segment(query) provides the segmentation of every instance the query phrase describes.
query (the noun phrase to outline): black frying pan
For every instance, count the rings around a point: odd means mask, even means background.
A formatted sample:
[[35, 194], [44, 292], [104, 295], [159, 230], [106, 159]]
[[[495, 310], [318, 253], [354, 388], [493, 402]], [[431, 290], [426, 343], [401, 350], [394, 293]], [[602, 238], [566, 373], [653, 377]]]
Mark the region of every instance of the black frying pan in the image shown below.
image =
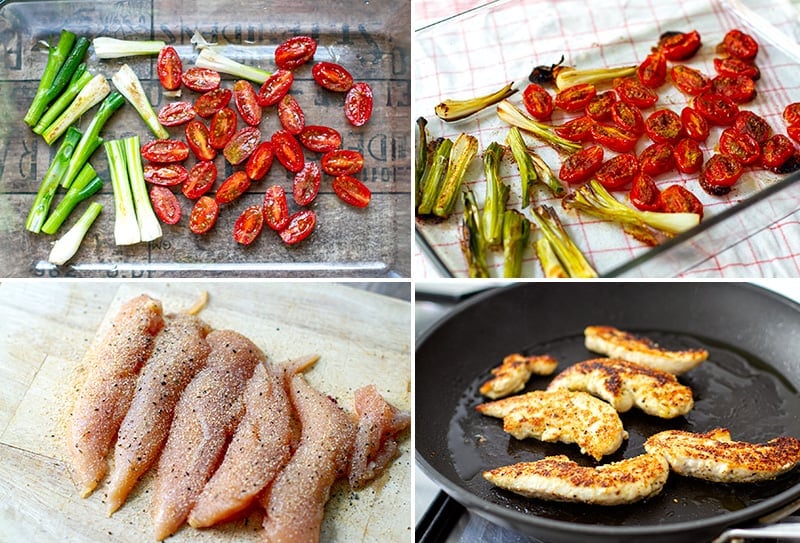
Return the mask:
[[[582, 329], [588, 324], [606, 324], [651, 337], [667, 348], [707, 347], [711, 359], [679, 379], [693, 389], [696, 405], [687, 417], [665, 421], [633, 411], [620, 415], [631, 438], [603, 463], [642, 454], [644, 438], [666, 428], [706, 431], [719, 426], [730, 428], [734, 440], [765, 441], [779, 435], [800, 435], [800, 305], [750, 285], [727, 283], [521, 283], [489, 291], [463, 303], [417, 340], [415, 369], [416, 458], [422, 469], [460, 503], [491, 521], [548, 541], [563, 542], [700, 541], [712, 539], [726, 528], [759, 518], [800, 498], [800, 468], [774, 480], [756, 484], [713, 484], [672, 474], [660, 496], [628, 506], [603, 507], [531, 500], [494, 487], [479, 475], [482, 469], [563, 453], [589, 466], [592, 461], [580, 455], [576, 446], [517, 440], [503, 432], [501, 420], [480, 416], [473, 407], [483, 401], [476, 389], [506, 354], [519, 351], [530, 354], [549, 352], [560, 361], [558, 372], [574, 362], [598, 356], [584, 349]], [[532, 378], [526, 390], [545, 388], [550, 378]]]

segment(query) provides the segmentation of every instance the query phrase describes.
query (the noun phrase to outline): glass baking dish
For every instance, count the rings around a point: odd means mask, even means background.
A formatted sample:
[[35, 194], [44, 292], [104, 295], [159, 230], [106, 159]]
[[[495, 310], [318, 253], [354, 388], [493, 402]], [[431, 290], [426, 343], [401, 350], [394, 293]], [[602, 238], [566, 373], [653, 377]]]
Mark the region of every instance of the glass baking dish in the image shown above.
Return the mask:
[[[687, 64], [713, 76], [714, 47], [729, 29], [739, 28], [753, 35], [761, 46], [756, 61], [761, 71], [756, 100], [740, 106], [762, 115], [777, 133], [786, 133], [781, 113], [787, 104], [800, 100], [800, 47], [792, 37], [797, 13], [789, 2], [772, 2], [770, 8], [754, 11], [754, 2], [708, 0], [662, 3], [638, 0], [560, 1], [499, 0], [415, 31], [414, 117], [425, 116], [430, 137], [455, 137], [462, 132], [479, 138], [479, 157], [491, 141], [504, 142], [509, 127], [497, 118], [493, 107], [462, 121], [446, 123], [433, 115], [434, 106], [446, 98], [458, 99], [487, 94], [514, 80], [516, 89], [524, 89], [533, 66], [555, 64], [564, 55], [566, 65], [588, 68], [623, 66], [641, 63], [662, 33], [671, 30], [699, 30], [704, 46]], [[677, 183], [686, 185], [705, 205], [705, 216], [701, 224], [653, 249], [625, 235], [618, 226], [560, 208], [562, 203], [538, 186], [535, 201], [555, 207], [569, 234], [602, 276], [669, 277], [678, 275], [800, 209], [799, 175], [779, 175], [749, 167], [730, 194], [721, 198], [707, 195], [699, 186], [696, 175], [683, 175], [674, 170], [655, 179], [660, 188]], [[458, 203], [455, 214], [443, 222], [416, 217], [416, 242], [443, 275], [466, 277], [467, 266], [460, 248], [458, 228], [462, 218], [462, 205]], [[659, 101], [655, 107], [643, 111], [645, 117], [657, 108], [667, 107], [679, 113], [688, 99], [668, 82], [658, 89]], [[509, 157], [501, 166], [501, 178], [511, 188], [508, 207], [520, 210], [519, 172]], [[485, 186], [482, 164], [478, 157], [467, 170], [464, 187], [472, 189], [482, 208]], [[560, 158], [553, 149], [526, 135], [526, 141], [558, 173]], [[523, 276], [543, 275], [532, 247], [524, 253]], [[722, 128], [714, 127], [705, 145], [701, 145], [706, 161], [711, 155]], [[490, 275], [502, 276], [502, 252], [489, 253]], [[574, 117], [556, 110], [551, 123], [555, 125]], [[651, 142], [644, 136], [637, 145], [637, 154]], [[522, 108], [520, 92], [509, 99]], [[617, 191], [613, 195], [629, 204], [626, 194]], [[606, 150], [606, 158], [616, 154]]]
[[[410, 275], [410, 1], [388, 3], [341, 0], [320, 4], [314, 0], [274, 3], [128, 0], [123, 2], [71, 1], [0, 2], [0, 33], [3, 43], [0, 144], [0, 191], [3, 195], [0, 213], [0, 277], [43, 276], [251, 276], [379, 277]], [[105, 208], [69, 266], [54, 268], [46, 262], [54, 237], [25, 232], [23, 223], [53, 152], [21, 120], [37, 88], [47, 57], [38, 40], [56, 40], [62, 27], [91, 38], [101, 35], [127, 39], [161, 39], [177, 48], [185, 69], [193, 66], [196, 52], [189, 40], [197, 29], [208, 41], [225, 45], [223, 53], [235, 60], [274, 71], [274, 48], [292, 35], [309, 34], [319, 41], [314, 61], [335, 61], [346, 67], [356, 80], [370, 83], [375, 96], [372, 118], [363, 128], [352, 127], [343, 116], [343, 95], [320, 89], [311, 76], [311, 63], [296, 69], [292, 93], [304, 109], [307, 124], [329, 125], [342, 133], [342, 147], [361, 151], [366, 164], [358, 176], [372, 192], [372, 202], [363, 210], [342, 203], [331, 189], [331, 177], [324, 176], [321, 191], [312, 206], [318, 217], [316, 231], [300, 245], [287, 246], [267, 228], [251, 246], [241, 247], [232, 240], [233, 224], [246, 206], [262, 203], [265, 188], [276, 183], [288, 190], [290, 213], [298, 208], [291, 199], [292, 176], [276, 162], [265, 179], [254, 183], [245, 195], [222, 209], [217, 225], [206, 235], [196, 236], [187, 229], [192, 203], [179, 194], [183, 215], [178, 226], [164, 226], [161, 240], [124, 247], [113, 245], [114, 206], [104, 151], [96, 151], [91, 162], [106, 183], [96, 198]], [[131, 57], [114, 60], [98, 60], [91, 47], [87, 56], [88, 70], [110, 78], [124, 62], [136, 71], [156, 111], [173, 98], [163, 97], [155, 70], [155, 57]], [[143, 143], [153, 138], [133, 108], [128, 104], [114, 114], [101, 134], [106, 140], [139, 133]], [[264, 140], [280, 127], [274, 107], [265, 108], [260, 128]], [[219, 173], [217, 185], [233, 171], [220, 154], [216, 160]], [[183, 139], [183, 126], [168, 128], [172, 137]], [[194, 100], [198, 95], [184, 88], [182, 100]], [[234, 77], [223, 75], [223, 87], [231, 88]], [[306, 160], [319, 160], [320, 155], [306, 150]], [[94, 115], [95, 108], [81, 120], [84, 127]], [[194, 164], [194, 156], [185, 161], [187, 168]], [[82, 208], [67, 223], [75, 221]]]

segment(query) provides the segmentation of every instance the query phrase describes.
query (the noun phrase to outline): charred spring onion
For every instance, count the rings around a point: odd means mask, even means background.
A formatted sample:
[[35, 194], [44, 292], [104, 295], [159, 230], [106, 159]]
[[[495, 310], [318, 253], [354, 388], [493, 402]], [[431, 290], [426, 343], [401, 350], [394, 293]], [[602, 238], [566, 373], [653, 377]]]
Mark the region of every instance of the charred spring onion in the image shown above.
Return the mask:
[[521, 276], [523, 253], [527, 247], [531, 229], [529, 220], [519, 212], [515, 210], [506, 210], [503, 222], [503, 243], [504, 265], [503, 272], [505, 278], [515, 278]]
[[433, 214], [442, 218], [446, 218], [450, 216], [457, 200], [466, 170], [478, 152], [478, 140], [473, 136], [462, 133], [456, 139], [451, 148], [446, 173], [433, 208]]
[[552, 207], [542, 205], [534, 209], [534, 220], [548, 242], [569, 277], [578, 278], [593, 278], [598, 276], [596, 272], [579, 249], [570, 238]]
[[507, 98], [517, 91], [513, 88], [513, 81], [504, 86], [504, 87], [493, 93], [483, 96], [468, 99], [458, 100], [448, 99], [435, 106], [435, 113], [440, 119], [450, 122], [464, 119], [482, 110]]
[[497, 113], [499, 118], [508, 124], [530, 133], [539, 139], [561, 151], [571, 153], [579, 150], [583, 147], [581, 143], [572, 142], [559, 136], [554, 132], [552, 127], [539, 122], [528, 116], [518, 108], [506, 100], [504, 100], [497, 105]]
[[509, 194], [509, 187], [502, 182], [499, 173], [500, 164], [504, 148], [496, 142], [492, 142], [484, 153], [483, 161], [486, 180], [486, 191], [483, 211], [481, 216], [482, 222], [482, 232], [488, 248], [501, 246], [503, 235], [503, 221]]
[[464, 213], [460, 229], [461, 234], [460, 239], [461, 248], [467, 262], [469, 278], [484, 278], [489, 277], [488, 269], [485, 258], [486, 248], [485, 240], [481, 231], [480, 223], [481, 224], [479, 211], [475, 200], [474, 193], [470, 190], [465, 190], [463, 194]]
[[427, 170], [422, 183], [420, 202], [417, 211], [418, 215], [430, 215], [438, 197], [439, 191], [447, 171], [449, 160], [450, 151], [453, 144], [452, 140], [445, 138], [440, 141]]

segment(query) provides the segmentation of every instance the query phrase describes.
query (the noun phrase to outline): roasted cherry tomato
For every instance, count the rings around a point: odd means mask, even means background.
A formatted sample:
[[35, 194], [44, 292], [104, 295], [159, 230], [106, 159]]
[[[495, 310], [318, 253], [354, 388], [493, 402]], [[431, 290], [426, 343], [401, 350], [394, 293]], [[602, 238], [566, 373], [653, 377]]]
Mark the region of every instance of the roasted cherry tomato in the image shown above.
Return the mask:
[[251, 126], [247, 126], [236, 132], [223, 149], [223, 154], [228, 162], [232, 165], [237, 165], [247, 160], [257, 146], [261, 137], [261, 133], [259, 129]]
[[203, 234], [207, 232], [213, 227], [217, 220], [219, 213], [219, 207], [216, 201], [212, 198], [208, 196], [201, 196], [196, 202], [190, 215], [189, 224], [190, 230], [196, 234]]
[[334, 178], [332, 185], [334, 191], [340, 199], [346, 203], [355, 207], [362, 208], [366, 207], [369, 203], [371, 199], [371, 191], [362, 182], [355, 178], [348, 175], [342, 175]]
[[347, 120], [354, 126], [359, 127], [365, 125], [371, 116], [373, 107], [373, 95], [371, 87], [366, 83], [360, 82], [354, 84], [345, 97], [344, 109]]
[[603, 162], [604, 153], [603, 148], [598, 145], [588, 147], [584, 148], [579, 151], [568, 156], [562, 163], [559, 173], [559, 178], [564, 181], [571, 184], [580, 183], [587, 180], [599, 169]]
[[688, 174], [696, 173], [701, 169], [703, 162], [703, 154], [697, 141], [690, 138], [683, 138], [674, 146], [674, 161], [677, 168], [680, 172]]
[[305, 117], [302, 108], [292, 95], [285, 95], [278, 104], [278, 115], [281, 126], [288, 132], [294, 135], [300, 134], [305, 126]]
[[236, 114], [232, 109], [225, 107], [215, 113], [212, 119], [209, 132], [209, 139], [211, 147], [218, 150], [223, 149], [231, 139], [236, 132], [238, 122]]
[[243, 210], [241, 214], [237, 219], [235, 223], [233, 237], [236, 242], [245, 245], [251, 244], [258, 236], [262, 230], [264, 221], [261, 207], [256, 205], [251, 205]]
[[298, 136], [300, 143], [308, 149], [315, 152], [324, 153], [337, 149], [341, 146], [342, 139], [340, 134], [335, 130], [326, 126], [312, 125], [310, 126], [305, 126]]
[[701, 45], [701, 38], [698, 32], [695, 30], [688, 33], [671, 33], [663, 36], [659, 43], [659, 48], [667, 60], [674, 61], [685, 60], [692, 57], [699, 49]]
[[703, 166], [700, 173], [699, 180], [700, 186], [708, 193], [712, 195], [724, 195], [731, 191], [731, 187], [740, 177], [743, 171], [740, 163], [727, 155], [719, 154], [714, 154]]
[[725, 96], [710, 92], [706, 92], [694, 98], [693, 103], [693, 107], [697, 112], [708, 120], [711, 124], [722, 126], [729, 126], [733, 124], [737, 115], [739, 110], [735, 103]]
[[295, 175], [293, 182], [293, 197], [296, 204], [302, 206], [307, 206], [315, 199], [319, 191], [321, 180], [321, 173], [318, 165], [314, 162], [306, 162], [302, 170]]
[[797, 103], [792, 103], [786, 106], [782, 114], [782, 116], [786, 124], [789, 125], [800, 124], [800, 102], [795, 102]]
[[681, 185], [671, 185], [662, 191], [659, 197], [659, 207], [661, 211], [671, 213], [694, 213], [699, 215], [702, 220], [703, 214], [703, 205], [697, 197], [687, 189]]
[[221, 81], [221, 77], [219, 72], [208, 68], [192, 67], [182, 74], [182, 83], [188, 88], [194, 91], [204, 93], [219, 88]]
[[670, 76], [673, 82], [678, 89], [687, 94], [694, 96], [701, 94], [707, 91], [711, 88], [712, 82], [710, 78], [698, 70], [684, 65], [674, 65], [670, 71]]
[[275, 155], [283, 166], [289, 171], [293, 173], [298, 173], [303, 168], [305, 161], [302, 148], [296, 138], [291, 134], [284, 130], [278, 130], [272, 136], [271, 141]]
[[647, 147], [640, 153], [639, 162], [641, 171], [651, 176], [656, 176], [674, 169], [674, 159], [673, 154], [674, 148], [672, 144], [666, 142], [664, 143], [655, 143]]
[[287, 201], [284, 188], [278, 185], [273, 185], [265, 190], [263, 209], [264, 221], [272, 230], [279, 231], [283, 230], [287, 225], [289, 221], [289, 217]]
[[259, 144], [250, 156], [246, 165], [246, 170], [247, 175], [252, 181], [256, 181], [262, 179], [270, 169], [274, 159], [274, 154], [272, 144], [268, 141], [264, 141]]
[[718, 94], [725, 96], [737, 104], [749, 102], [755, 98], [756, 94], [755, 85], [753, 80], [744, 76], [737, 76], [719, 75], [712, 80], [711, 91]]
[[800, 125], [795, 124], [787, 126], [787, 133], [790, 138], [796, 142], [800, 142]]
[[216, 181], [217, 175], [217, 169], [215, 163], [210, 161], [200, 161], [195, 164], [189, 172], [187, 181], [183, 184], [182, 189], [183, 194], [188, 198], [194, 200], [206, 194], [213, 186]]
[[165, 105], [160, 109], [157, 116], [160, 123], [165, 126], [177, 126], [188, 122], [194, 119], [196, 113], [192, 104], [188, 102], [173, 102]]
[[730, 127], [725, 129], [720, 136], [718, 148], [719, 152], [732, 158], [743, 165], [748, 165], [756, 162], [760, 159], [761, 151], [760, 147], [757, 141], [749, 135]]
[[192, 121], [186, 125], [184, 132], [187, 142], [198, 160], [212, 160], [217, 156], [217, 151], [211, 145], [209, 132], [205, 125], [200, 121]]
[[289, 70], [296, 68], [309, 61], [313, 57], [317, 47], [317, 42], [311, 36], [297, 36], [288, 39], [280, 44], [275, 51], [275, 61], [279, 68]]
[[218, 204], [227, 204], [235, 200], [248, 190], [251, 184], [250, 180], [244, 171], [237, 171], [225, 179], [216, 192], [215, 199]]
[[321, 167], [324, 172], [332, 176], [347, 175], [352, 175], [362, 170], [364, 163], [364, 158], [358, 151], [346, 149], [337, 149], [324, 154], [321, 159]]
[[194, 108], [198, 115], [204, 118], [208, 118], [224, 108], [229, 104], [233, 94], [230, 89], [219, 88], [205, 93], [196, 99]]
[[527, 86], [523, 92], [523, 104], [528, 113], [536, 119], [541, 121], [548, 120], [551, 116], [554, 107], [552, 95], [545, 89], [536, 83], [532, 83]]
[[617, 101], [615, 91], [607, 91], [596, 95], [586, 106], [585, 111], [586, 115], [592, 119], [599, 122], [608, 121], [612, 119], [612, 107]]
[[245, 80], [237, 80], [234, 84], [233, 91], [235, 104], [239, 113], [247, 125], [256, 126], [260, 124], [262, 116], [262, 111], [261, 107], [258, 103], [255, 91], [251, 83]]
[[316, 215], [312, 209], [303, 209], [290, 216], [287, 224], [285, 228], [279, 232], [281, 239], [287, 244], [291, 245], [299, 243], [308, 237], [312, 232], [316, 223]]
[[650, 139], [657, 143], [669, 142], [674, 143], [678, 141], [683, 135], [683, 126], [680, 118], [674, 111], [667, 109], [661, 109], [652, 113], [645, 121], [645, 131]]
[[181, 207], [174, 193], [169, 189], [163, 186], [151, 186], [149, 194], [153, 209], [160, 220], [166, 224], [173, 225], [179, 223], [181, 216]]
[[612, 118], [615, 125], [628, 134], [639, 136], [644, 132], [644, 122], [642, 114], [638, 108], [624, 102], [619, 101], [614, 103], [611, 109]]
[[172, 91], [178, 90], [181, 86], [182, 64], [180, 57], [174, 47], [170, 46], [165, 46], [159, 51], [157, 62], [157, 75], [162, 86], [165, 90]]
[[681, 120], [684, 132], [687, 136], [699, 142], [704, 142], [707, 138], [710, 132], [710, 128], [707, 120], [695, 110], [693, 108], [686, 106], [681, 112]]
[[653, 106], [657, 102], [658, 96], [653, 90], [641, 84], [637, 78], [619, 78], [614, 81], [614, 88], [620, 100], [633, 106], [644, 109]]
[[595, 179], [603, 185], [607, 190], [615, 190], [623, 188], [631, 183], [639, 170], [639, 164], [635, 155], [628, 153], [624, 153], [616, 156], [603, 163], [594, 175]]
[[660, 51], [655, 51], [647, 56], [643, 62], [637, 67], [637, 74], [640, 82], [647, 87], [652, 88], [656, 88], [660, 86], [665, 82], [667, 73], [667, 57]]
[[554, 128], [555, 133], [561, 137], [571, 141], [581, 143], [591, 141], [592, 137], [591, 129], [595, 122], [587, 116], [581, 116]]
[[762, 148], [762, 165], [767, 169], [774, 171], [778, 170], [794, 156], [796, 149], [793, 143], [787, 136], [780, 134], [775, 134], [769, 138]]
[[641, 171], [634, 177], [629, 195], [631, 203], [637, 208], [644, 211], [660, 211], [660, 203], [659, 199], [660, 191], [651, 176]]
[[148, 161], [165, 164], [166, 163], [181, 162], [188, 158], [189, 148], [184, 142], [176, 140], [167, 140], [163, 139], [148, 142], [143, 145], [141, 149], [142, 157]]
[[756, 65], [734, 57], [727, 57], [723, 58], [717, 57], [713, 61], [715, 69], [719, 75], [737, 76], [744, 76], [757, 81], [760, 77], [760, 71]]
[[728, 32], [723, 39], [723, 41], [720, 45], [721, 50], [731, 56], [743, 60], [751, 60], [756, 57], [759, 49], [757, 42], [749, 35], [737, 29], [733, 29]]
[[772, 130], [769, 124], [763, 118], [749, 110], [741, 110], [736, 116], [733, 127], [740, 132], [747, 134], [753, 138], [761, 146], [765, 144], [772, 134]]
[[352, 76], [345, 68], [338, 64], [324, 61], [315, 64], [312, 69], [312, 77], [319, 85], [328, 90], [336, 92], [347, 92], [352, 87], [354, 80]]
[[616, 127], [595, 123], [591, 130], [592, 138], [594, 142], [604, 146], [609, 149], [621, 153], [626, 153], [631, 151], [635, 148], [638, 138]]
[[277, 70], [262, 85], [258, 94], [258, 102], [263, 107], [271, 106], [277, 103], [283, 96], [287, 94], [293, 82], [294, 76], [290, 70]]
[[177, 163], [165, 164], [156, 164], [152, 163], [144, 166], [143, 171], [145, 181], [153, 185], [166, 186], [174, 186], [183, 183], [188, 177], [188, 172], [185, 167]]
[[594, 85], [587, 83], [583, 83], [569, 87], [558, 92], [555, 97], [554, 103], [556, 107], [568, 112], [577, 112], [583, 110], [587, 105], [596, 95], [596, 89]]

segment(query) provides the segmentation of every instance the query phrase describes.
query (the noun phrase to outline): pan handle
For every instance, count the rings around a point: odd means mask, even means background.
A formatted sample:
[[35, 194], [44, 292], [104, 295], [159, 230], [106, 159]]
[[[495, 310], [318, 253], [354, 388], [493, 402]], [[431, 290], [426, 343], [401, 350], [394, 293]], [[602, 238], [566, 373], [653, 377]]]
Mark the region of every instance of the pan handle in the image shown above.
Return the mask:
[[452, 529], [459, 519], [467, 510], [458, 502], [442, 491], [440, 491], [429, 507], [425, 514], [420, 520], [416, 527], [415, 533], [416, 543], [438, 543], [445, 540]]
[[790, 522], [752, 528], [740, 528], [728, 530], [719, 537], [715, 539], [712, 543], [723, 543], [738, 539], [779, 539], [783, 541], [800, 541], [800, 522]]

